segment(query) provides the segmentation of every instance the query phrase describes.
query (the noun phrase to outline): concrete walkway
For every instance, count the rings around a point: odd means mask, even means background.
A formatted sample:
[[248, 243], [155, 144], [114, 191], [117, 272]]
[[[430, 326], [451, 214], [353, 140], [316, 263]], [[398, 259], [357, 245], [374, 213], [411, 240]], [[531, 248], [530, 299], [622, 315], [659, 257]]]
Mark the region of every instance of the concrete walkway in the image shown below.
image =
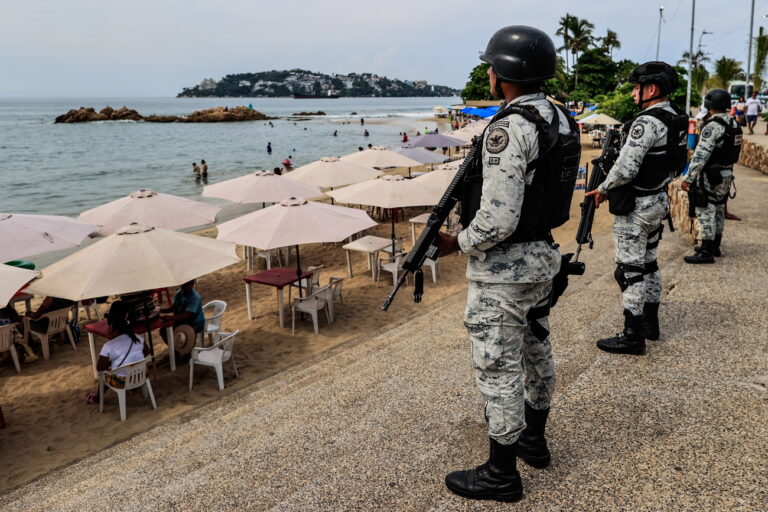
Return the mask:
[[[575, 278], [552, 317], [559, 382], [548, 431], [554, 463], [547, 471], [521, 467], [527, 497], [518, 505], [471, 502], [448, 493], [441, 482], [447, 472], [483, 462], [487, 443], [480, 399], [474, 388], [461, 318], [464, 296], [447, 297], [441, 308], [392, 330], [344, 345], [229, 397], [174, 420], [1, 496], [0, 511], [149, 510], [153, 511], [276, 510], [285, 511], [342, 510], [431, 511], [496, 510], [759, 511], [768, 505], [768, 320], [768, 224], [768, 176], [743, 168], [736, 170], [740, 196], [729, 206], [745, 220], [727, 222], [722, 258], [711, 266], [686, 266], [680, 257], [690, 250], [678, 235], [666, 232], [660, 251], [665, 293], [661, 313], [662, 341], [650, 343], [647, 357], [613, 356], [596, 350], [594, 339], [620, 330], [621, 302], [613, 277], [613, 245], [608, 233], [597, 238], [594, 251], [586, 251], [587, 276]], [[397, 300], [409, 300], [409, 288]]]

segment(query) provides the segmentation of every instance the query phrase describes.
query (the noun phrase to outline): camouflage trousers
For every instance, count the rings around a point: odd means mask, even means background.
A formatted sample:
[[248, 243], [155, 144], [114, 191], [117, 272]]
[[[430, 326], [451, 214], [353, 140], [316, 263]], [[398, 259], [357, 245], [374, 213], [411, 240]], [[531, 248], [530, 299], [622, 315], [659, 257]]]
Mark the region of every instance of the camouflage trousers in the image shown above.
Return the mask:
[[485, 416], [488, 424], [489, 436], [504, 445], [515, 443], [525, 426], [524, 401], [537, 410], [549, 408], [555, 381], [555, 370], [549, 338], [548, 308], [552, 282], [548, 280], [540, 283], [510, 284], [487, 283], [470, 281], [465, 316], [465, 325], [468, 331], [476, 384], [485, 401]]
[[[698, 218], [700, 229], [700, 238], [703, 240], [714, 240], [716, 235], [722, 235], [725, 223], [725, 204], [718, 204], [708, 203], [706, 207], [696, 207], [696, 217]], [[724, 200], [729, 191], [732, 180], [732, 176], [723, 177], [723, 182], [715, 187], [710, 193], [710, 198], [716, 201]]]
[[[623, 265], [624, 278], [630, 283], [622, 292], [624, 309], [636, 316], [643, 314], [644, 302], [656, 303], [660, 301], [662, 284], [661, 275], [656, 263], [658, 245], [662, 235], [663, 227], [661, 222], [667, 211], [667, 206], [663, 203], [656, 203], [644, 208], [637, 208], [627, 216], [614, 216], [613, 232], [616, 249], [616, 263]], [[642, 275], [642, 279], [636, 278]]]

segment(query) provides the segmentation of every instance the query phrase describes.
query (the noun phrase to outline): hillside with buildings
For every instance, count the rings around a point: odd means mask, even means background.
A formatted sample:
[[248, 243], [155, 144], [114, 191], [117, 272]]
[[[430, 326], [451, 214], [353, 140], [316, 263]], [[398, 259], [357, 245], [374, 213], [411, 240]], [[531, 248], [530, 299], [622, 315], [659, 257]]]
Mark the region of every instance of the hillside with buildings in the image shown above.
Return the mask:
[[334, 74], [330, 75], [298, 69], [280, 71], [274, 70], [255, 73], [230, 74], [217, 81], [211, 78], [206, 78], [197, 85], [183, 89], [177, 97], [287, 97], [295, 95], [306, 96], [341, 97], [425, 97], [454, 96], [459, 92], [455, 89], [445, 86], [430, 84], [423, 80], [414, 81], [393, 79], [369, 73]]

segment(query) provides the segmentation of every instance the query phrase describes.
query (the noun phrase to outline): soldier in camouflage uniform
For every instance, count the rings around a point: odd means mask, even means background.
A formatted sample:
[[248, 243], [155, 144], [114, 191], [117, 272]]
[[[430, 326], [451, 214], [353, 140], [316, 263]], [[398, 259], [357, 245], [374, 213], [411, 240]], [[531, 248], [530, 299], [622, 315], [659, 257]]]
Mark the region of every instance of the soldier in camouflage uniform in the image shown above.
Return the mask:
[[[555, 371], [549, 336], [548, 314], [553, 277], [559, 272], [561, 257], [551, 238], [519, 243], [511, 242], [510, 237], [519, 227], [526, 185], [530, 185], [536, 172], [527, 167], [540, 153], [537, 126], [520, 115], [512, 114], [488, 124], [482, 142], [482, 192], [479, 210], [457, 238], [441, 233], [440, 256], [459, 250], [470, 255], [466, 276], [470, 280], [464, 321], [469, 335], [476, 384], [485, 401], [484, 411], [490, 440], [490, 460], [478, 468], [451, 473], [446, 478], [446, 485], [452, 492], [470, 498], [516, 501], [522, 497], [522, 484], [515, 463], [516, 455], [535, 467], [546, 467], [550, 460], [544, 432], [555, 380]], [[571, 133], [566, 116], [546, 99], [539, 85], [554, 74], [555, 52], [553, 43], [544, 33], [530, 27], [515, 26], [502, 29], [495, 34], [481, 58], [491, 64], [489, 71], [492, 91], [507, 102], [503, 109], [516, 105], [534, 106], [544, 119], [558, 122], [560, 133]], [[512, 79], [524, 76], [522, 70], [505, 68], [497, 62], [511, 53], [531, 67], [525, 72], [534, 74], [524, 86]], [[502, 110], [494, 119], [504, 116]]]
[[[668, 153], [668, 136], [677, 138], [678, 134], [670, 134], [664, 116], [679, 116], [671, 106], [667, 94], [677, 86], [677, 74], [672, 67], [662, 62], [648, 62], [633, 70], [629, 80], [635, 83], [633, 97], [642, 111], [624, 131], [623, 144], [619, 156], [603, 183], [595, 190], [586, 194], [594, 197], [598, 206], [606, 197], [611, 203], [611, 212], [615, 214], [613, 229], [616, 251], [617, 268], [614, 275], [622, 291], [625, 321], [624, 330], [613, 337], [599, 340], [597, 347], [608, 352], [640, 355], [645, 353], [645, 339], [659, 339], [658, 312], [662, 286], [661, 276], [657, 263], [657, 249], [663, 228], [662, 219], [667, 215], [669, 206], [666, 185], [674, 176]], [[620, 201], [629, 201], [628, 211], [618, 212]]]
[[715, 262], [714, 256], [721, 256], [720, 246], [725, 222], [725, 205], [733, 179], [732, 165], [738, 158], [742, 135], [740, 126], [726, 113], [730, 106], [730, 93], [721, 89], [714, 89], [705, 96], [705, 106], [708, 111], [708, 116], [690, 164], [688, 173], [681, 186], [687, 192], [693, 183], [697, 194], [702, 200], [702, 204], [706, 200], [706, 206], [696, 206], [695, 212], [700, 226], [701, 245], [696, 247], [693, 255], [683, 257], [685, 262], [694, 264]]

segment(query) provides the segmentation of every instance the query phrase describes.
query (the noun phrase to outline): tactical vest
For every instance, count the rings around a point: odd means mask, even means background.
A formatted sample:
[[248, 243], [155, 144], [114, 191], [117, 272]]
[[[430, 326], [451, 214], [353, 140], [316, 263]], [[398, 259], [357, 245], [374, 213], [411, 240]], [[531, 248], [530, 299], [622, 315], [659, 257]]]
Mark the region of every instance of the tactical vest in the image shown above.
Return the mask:
[[[687, 135], [688, 117], [675, 109], [674, 113], [662, 108], [654, 108], [641, 113], [642, 116], [650, 116], [656, 118], [664, 124], [667, 130], [667, 142], [665, 146], [660, 148], [654, 147], [650, 148], [643, 159], [638, 173], [631, 183], [636, 196], [652, 195], [661, 192], [668, 181], [681, 175], [687, 162]], [[622, 128], [623, 143], [626, 144], [633, 120], [626, 122]]]
[[[535, 170], [534, 176], [530, 184], [525, 185], [521, 215], [515, 231], [502, 243], [519, 243], [550, 239], [550, 230], [563, 225], [569, 218], [570, 206], [576, 179], [581, 152], [581, 145], [577, 126], [568, 112], [556, 105], [552, 106], [562, 111], [569, 123], [570, 134], [559, 134], [559, 117], [556, 110], [553, 122], [545, 121], [536, 108], [530, 105], [521, 104], [506, 107], [493, 118], [488, 126], [501, 119], [515, 113], [536, 125], [538, 137], [539, 155], [527, 165], [526, 175]], [[482, 148], [478, 148], [465, 176], [465, 189], [461, 205], [461, 224], [465, 228], [469, 225], [479, 209], [482, 192], [483, 172]], [[481, 143], [486, 139], [484, 133]]]
[[725, 133], [722, 138], [722, 145], [713, 149], [706, 166], [715, 165], [722, 167], [729, 167], [738, 162], [742, 144], [743, 132], [741, 127], [732, 122], [730, 123], [719, 117], [713, 117], [704, 124], [704, 127], [713, 122], [719, 124], [725, 128]]

